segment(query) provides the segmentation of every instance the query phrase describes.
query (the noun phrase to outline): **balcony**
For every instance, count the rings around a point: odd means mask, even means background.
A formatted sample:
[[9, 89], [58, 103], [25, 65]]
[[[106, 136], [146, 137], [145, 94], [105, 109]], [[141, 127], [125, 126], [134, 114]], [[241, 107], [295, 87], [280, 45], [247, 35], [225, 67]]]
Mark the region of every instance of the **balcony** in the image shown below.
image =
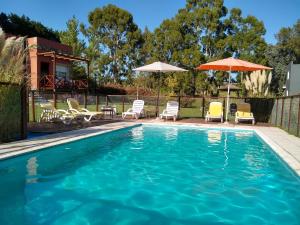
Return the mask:
[[71, 90], [84, 90], [88, 88], [88, 79], [74, 80], [58, 77], [55, 78], [55, 80], [53, 75], [45, 75], [40, 78], [39, 87], [39, 89], [44, 90]]

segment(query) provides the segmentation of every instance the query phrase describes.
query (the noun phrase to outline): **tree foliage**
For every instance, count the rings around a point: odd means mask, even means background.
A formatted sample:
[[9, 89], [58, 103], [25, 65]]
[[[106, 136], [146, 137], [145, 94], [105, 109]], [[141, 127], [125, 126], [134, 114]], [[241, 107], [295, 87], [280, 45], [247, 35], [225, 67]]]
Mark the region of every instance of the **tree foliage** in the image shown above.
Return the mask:
[[84, 41], [79, 39], [80, 30], [79, 27], [79, 22], [74, 15], [70, 20], [67, 21], [67, 28], [65, 31], [61, 31], [59, 34], [60, 39], [61, 43], [68, 45], [72, 47], [72, 51], [73, 55], [78, 56], [82, 56], [83, 53], [85, 49], [85, 43]]
[[144, 47], [145, 57], [145, 63], [160, 60], [186, 68], [190, 71], [183, 76], [179, 73], [168, 75], [164, 83], [165, 89], [177, 93], [179, 89], [182, 94], [211, 93], [217, 93], [217, 87], [227, 80], [227, 76], [222, 72], [215, 72], [211, 75], [207, 75], [202, 72], [196, 71], [195, 68], [199, 65], [206, 62], [231, 56], [235, 56], [258, 63], [266, 63], [264, 53], [267, 46], [264, 40], [265, 29], [263, 23], [253, 16], [243, 17], [240, 9], [234, 8], [228, 13], [228, 9], [224, 5], [223, 0], [187, 0], [185, 8], [179, 10], [177, 14], [171, 19], [164, 20], [158, 28], [151, 34], [147, 29], [144, 33], [145, 41]]
[[[72, 49], [72, 55], [81, 57], [85, 55], [85, 42], [79, 38], [80, 32], [79, 22], [74, 15], [72, 18], [67, 21], [67, 28], [65, 31], [61, 31], [59, 34], [60, 39], [61, 43], [65, 44], [71, 47]], [[72, 65], [72, 73], [73, 79], [79, 79], [83, 77], [85, 77], [86, 73], [85, 65], [84, 64], [83, 66], [81, 62], [73, 62]]]
[[136, 66], [139, 60], [139, 56], [138, 52], [142, 44], [142, 35], [136, 24], [134, 23], [132, 15], [128, 12], [113, 5], [110, 4], [101, 8], [97, 8], [90, 13], [88, 18], [89, 22], [89, 27], [82, 26], [82, 30], [93, 46], [92, 50], [96, 50], [98, 54], [98, 58], [96, 61], [96, 65], [98, 70], [101, 75], [111, 80], [115, 83], [121, 82], [126, 78], [127, 82], [132, 81], [132, 68]]
[[[131, 14], [127, 11], [110, 4], [101, 8], [97, 8], [90, 12], [87, 26], [82, 24], [74, 17], [67, 22], [67, 29], [59, 34], [37, 22], [31, 20], [25, 16], [19, 17], [14, 14], [6, 15], [2, 13], [0, 17], [0, 24], [8, 33], [32, 36], [38, 36], [53, 40], [59, 40], [63, 43], [72, 46], [74, 55], [87, 57], [90, 61], [90, 73], [97, 78], [98, 83], [102, 85], [109, 83], [130, 85], [153, 89], [158, 85], [158, 77], [154, 74], [141, 74], [137, 77], [133, 75], [132, 68], [157, 61], [163, 61], [187, 69], [188, 73], [179, 73], [163, 74], [161, 78], [162, 88], [165, 92], [190, 95], [201, 94], [217, 94], [217, 88], [229, 79], [225, 72], [208, 73], [194, 69], [200, 64], [227, 57], [232, 56], [260, 64], [267, 64], [273, 68], [272, 91], [281, 93], [286, 74], [287, 66], [291, 61], [300, 62], [300, 20], [292, 27], [282, 28], [276, 36], [277, 44], [268, 46], [263, 38], [266, 32], [263, 22], [251, 15], [244, 16], [239, 8], [227, 9], [223, 0], [186, 0], [186, 4], [174, 17], [164, 20], [153, 32], [147, 28], [142, 32], [135, 23]], [[79, 37], [81, 33], [86, 37], [83, 41]]]
[[282, 28], [276, 35], [277, 43], [274, 45], [269, 45], [265, 53], [268, 63], [273, 69], [273, 77], [271, 85], [273, 92], [274, 92], [280, 95], [283, 93], [283, 87], [286, 81], [287, 67], [292, 62], [296, 63], [300, 63], [300, 21], [299, 19], [293, 27]]
[[24, 16], [19, 16], [16, 14], [11, 13], [11, 14], [6, 15], [5, 13], [1, 13], [0, 16], [0, 26], [4, 31], [5, 33], [18, 36], [37, 37], [35, 36], [40, 37], [59, 42], [59, 36], [58, 32], [51, 29], [36, 21], [34, 21], [23, 15]]

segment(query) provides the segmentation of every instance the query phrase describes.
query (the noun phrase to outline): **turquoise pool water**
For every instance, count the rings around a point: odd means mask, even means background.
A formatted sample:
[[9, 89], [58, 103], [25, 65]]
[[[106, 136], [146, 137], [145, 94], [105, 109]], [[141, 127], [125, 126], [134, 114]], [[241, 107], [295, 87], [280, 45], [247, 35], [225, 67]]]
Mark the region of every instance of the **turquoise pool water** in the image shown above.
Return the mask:
[[71, 143], [50, 148], [45, 150], [0, 162], [0, 225], [34, 225], [38, 224], [69, 225], [119, 224], [117, 225], [151, 225], [237, 224], [300, 224], [300, 181], [295, 175], [254, 132], [248, 131], [216, 130], [202, 130], [194, 128], [152, 126], [148, 125], [126, 129]]

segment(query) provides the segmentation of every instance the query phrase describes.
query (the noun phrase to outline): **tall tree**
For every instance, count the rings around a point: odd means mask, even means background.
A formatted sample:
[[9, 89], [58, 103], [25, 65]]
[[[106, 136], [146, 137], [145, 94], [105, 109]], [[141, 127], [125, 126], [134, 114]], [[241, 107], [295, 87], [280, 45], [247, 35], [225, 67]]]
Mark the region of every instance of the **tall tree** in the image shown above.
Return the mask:
[[[59, 34], [60, 39], [61, 43], [65, 44], [72, 47], [72, 55], [81, 57], [84, 55], [85, 47], [85, 42], [79, 38], [80, 31], [79, 22], [74, 15], [70, 20], [67, 21], [66, 26], [67, 24], [67, 28], [65, 31], [61, 31]], [[85, 65], [82, 64], [82, 62], [73, 62], [72, 65], [72, 73], [73, 79], [81, 78], [85, 77], [86, 73], [86, 70]]]
[[177, 15], [174, 18], [163, 21], [159, 28], [156, 29], [154, 33], [154, 57], [162, 61], [165, 61], [185, 68], [189, 70], [189, 73], [179, 74], [181, 73], [168, 74], [165, 84], [171, 87], [171, 91], [177, 93], [193, 95], [195, 94], [195, 79], [197, 72], [193, 69], [200, 63], [204, 61], [204, 55], [200, 52], [200, 48], [198, 44], [198, 40], [192, 25], [193, 22], [191, 16], [188, 11], [183, 9], [179, 11]]
[[70, 20], [67, 21], [67, 28], [65, 31], [61, 31], [59, 34], [60, 39], [61, 43], [71, 46], [72, 48], [73, 55], [77, 56], [81, 56], [83, 54], [85, 47], [85, 43], [84, 41], [79, 39], [80, 30], [79, 29], [79, 22], [74, 15]]
[[222, 56], [224, 48], [224, 42], [221, 40], [225, 38], [224, 29], [223, 19], [227, 14], [227, 9], [224, 5], [222, 0], [187, 0], [186, 9], [189, 13], [192, 21], [191, 25], [193, 29], [197, 36], [201, 51], [208, 59], [215, 58]]
[[41, 24], [40, 22], [34, 21], [23, 15], [24, 16], [19, 16], [16, 14], [11, 13], [11, 14], [6, 15], [5, 13], [1, 13], [0, 16], [0, 25], [5, 33], [15, 35], [17, 36], [40, 37], [59, 42], [59, 36], [58, 32]]
[[132, 78], [132, 68], [135, 67], [138, 62], [139, 52], [142, 42], [142, 37], [141, 32], [136, 24], [134, 23], [132, 15], [128, 12], [113, 5], [110, 4], [101, 8], [97, 8], [89, 13], [89, 27], [82, 27], [83, 32], [96, 49], [101, 53], [100, 57], [97, 61], [97, 66], [100, 73], [107, 77], [111, 78], [113, 82], [118, 83], [122, 82], [125, 79], [130, 81]]
[[267, 49], [265, 54], [269, 64], [273, 69], [273, 77], [271, 85], [272, 90], [276, 93], [280, 95], [283, 93], [283, 87], [286, 81], [287, 70], [288, 64], [292, 62], [296, 63], [300, 63], [300, 21], [299, 19], [293, 27], [282, 28], [275, 36], [278, 42], [274, 45], [269, 45]]
[[258, 63], [265, 64], [266, 62], [264, 53], [266, 49], [267, 45], [263, 37], [266, 31], [263, 22], [258, 20], [256, 17], [252, 16], [242, 17], [242, 11], [237, 8], [233, 8], [230, 12], [230, 16], [224, 22], [226, 29], [226, 36], [225, 40], [227, 51], [231, 54], [235, 54], [239, 58], [247, 60]]

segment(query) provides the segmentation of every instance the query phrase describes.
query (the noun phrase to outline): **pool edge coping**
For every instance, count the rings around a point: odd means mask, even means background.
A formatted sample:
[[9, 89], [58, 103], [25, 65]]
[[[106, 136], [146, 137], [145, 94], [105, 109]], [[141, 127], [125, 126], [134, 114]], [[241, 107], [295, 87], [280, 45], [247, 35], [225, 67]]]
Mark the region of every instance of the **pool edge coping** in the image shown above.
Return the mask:
[[[50, 143], [42, 143], [38, 146], [20, 147], [15, 147], [16, 149], [8, 151], [1, 153], [0, 151], [0, 161], [16, 157], [27, 154], [44, 149], [55, 146], [60, 145], [79, 140], [111, 132], [119, 130], [133, 127], [137, 126], [142, 125], [142, 123], [132, 122], [120, 122], [118, 123], [113, 123], [113, 127], [109, 127], [110, 124], [101, 125], [82, 129], [47, 135], [30, 139], [17, 141], [16, 142], [1, 144], [0, 146], [11, 146], [26, 142], [30, 143], [31, 142], [38, 142], [34, 144], [37, 145], [41, 142], [46, 139], [51, 137], [54, 138], [60, 135], [61, 139], [59, 140], [55, 140]], [[87, 131], [91, 129], [96, 131], [86, 134], [80, 134], [74, 137], [70, 137], [67, 135], [76, 135], [78, 132]], [[108, 128], [105, 130], [98, 131], [96, 130], [100, 128]], [[63, 137], [68, 137], [67, 140]]]

